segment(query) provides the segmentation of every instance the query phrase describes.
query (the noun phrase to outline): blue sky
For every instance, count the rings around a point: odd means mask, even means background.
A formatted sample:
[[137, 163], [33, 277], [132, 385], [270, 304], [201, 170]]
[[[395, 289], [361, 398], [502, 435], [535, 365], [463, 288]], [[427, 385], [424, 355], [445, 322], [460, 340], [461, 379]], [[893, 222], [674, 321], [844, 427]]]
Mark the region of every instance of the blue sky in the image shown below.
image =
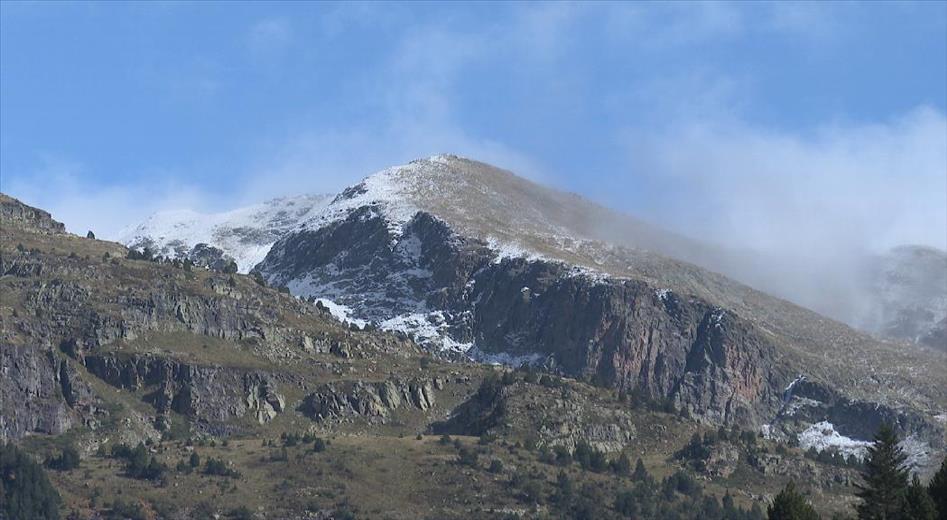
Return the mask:
[[812, 248], [839, 241], [872, 248], [913, 241], [947, 248], [947, 3], [456, 4], [196, 3], [2, 3], [0, 12], [0, 189], [52, 211], [78, 233], [90, 227], [106, 237], [158, 209], [187, 207], [218, 210], [279, 195], [335, 191], [380, 168], [440, 152], [453, 152], [489, 162], [692, 235], [740, 246]]

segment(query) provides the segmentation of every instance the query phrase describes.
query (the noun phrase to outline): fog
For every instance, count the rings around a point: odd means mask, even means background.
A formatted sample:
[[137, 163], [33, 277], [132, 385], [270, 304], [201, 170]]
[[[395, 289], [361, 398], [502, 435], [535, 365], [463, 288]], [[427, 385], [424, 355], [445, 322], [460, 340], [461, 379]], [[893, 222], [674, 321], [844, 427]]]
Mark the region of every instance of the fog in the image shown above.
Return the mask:
[[[652, 222], [698, 240], [723, 246], [723, 250], [708, 250], [690, 255], [690, 260], [850, 324], [874, 329], [886, 299], [907, 298], [899, 294], [882, 294], [884, 258], [894, 246], [913, 244], [947, 250], [947, 118], [937, 110], [921, 107], [887, 123], [864, 125], [837, 123], [820, 128], [807, 137], [774, 132], [740, 123], [703, 122], [672, 126], [660, 134], [643, 138], [629, 137], [630, 161], [638, 177], [644, 177], [660, 202], [643, 215]], [[947, 257], [941, 256], [926, 273], [931, 290], [917, 297], [927, 300], [947, 300]]]

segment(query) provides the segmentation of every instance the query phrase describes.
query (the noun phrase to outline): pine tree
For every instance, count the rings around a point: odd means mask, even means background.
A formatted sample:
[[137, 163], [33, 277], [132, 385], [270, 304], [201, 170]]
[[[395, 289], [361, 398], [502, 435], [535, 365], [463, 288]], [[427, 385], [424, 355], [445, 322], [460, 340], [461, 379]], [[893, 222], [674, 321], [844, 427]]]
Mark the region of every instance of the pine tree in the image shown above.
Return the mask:
[[632, 479], [636, 481], [642, 482], [646, 480], [650, 477], [645, 467], [641, 458], [639, 457], [636, 462], [635, 470], [632, 475]]
[[935, 505], [931, 497], [928, 493], [928, 489], [921, 483], [916, 473], [906, 492], [906, 506], [904, 512], [904, 516], [913, 520], [935, 520], [937, 515]]
[[859, 518], [865, 520], [894, 520], [904, 518], [905, 499], [908, 488], [908, 471], [905, 467], [906, 456], [899, 445], [899, 439], [890, 425], [883, 424], [876, 435], [873, 445], [869, 447], [862, 476], [864, 483], [856, 486], [858, 490], [856, 494], [862, 501], [857, 507]]
[[931, 481], [928, 488], [928, 492], [932, 499], [937, 510], [937, 514], [936, 518], [939, 520], [947, 520], [947, 457], [942, 462], [940, 468]]
[[49, 480], [43, 469], [28, 455], [13, 444], [0, 443], [0, 518], [18, 518], [44, 520], [59, 520], [60, 496]]
[[767, 513], [768, 520], [819, 520], [819, 516], [812, 506], [808, 504], [803, 496], [797, 491], [793, 482], [789, 482], [777, 495], [774, 500], [773, 504], [769, 506]]
[[613, 462], [613, 466], [615, 473], [624, 476], [630, 475], [632, 470], [630, 458], [624, 452]]

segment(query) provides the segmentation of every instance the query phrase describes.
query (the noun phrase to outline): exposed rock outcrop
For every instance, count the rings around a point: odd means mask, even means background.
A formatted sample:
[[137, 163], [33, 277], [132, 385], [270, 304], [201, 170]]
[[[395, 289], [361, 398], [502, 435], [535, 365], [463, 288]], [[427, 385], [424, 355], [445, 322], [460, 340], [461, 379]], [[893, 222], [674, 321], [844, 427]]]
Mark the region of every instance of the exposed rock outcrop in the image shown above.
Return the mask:
[[543, 360], [561, 373], [621, 389], [640, 389], [655, 399], [669, 397], [694, 415], [716, 423], [759, 424], [780, 407], [780, 389], [790, 374], [774, 364], [773, 344], [737, 316], [702, 301], [653, 288], [645, 282], [600, 277], [559, 262], [513, 258], [498, 259], [485, 243], [457, 235], [442, 221], [426, 213], [415, 214], [397, 238], [382, 218], [367, 207], [356, 210], [347, 218], [318, 229], [292, 234], [279, 241], [258, 270], [277, 285], [305, 279], [296, 289], [314, 288], [338, 292], [338, 302], [361, 309], [363, 317], [380, 321], [402, 314], [437, 310], [430, 324], [456, 344], [475, 345], [477, 353]]
[[568, 383], [538, 385], [534, 383], [516, 382], [508, 385], [496, 380], [482, 384], [471, 398], [454, 410], [448, 419], [432, 425], [432, 432], [465, 435], [497, 435], [529, 440], [540, 446], [563, 446], [571, 451], [580, 443], [584, 442], [601, 451], [616, 452], [631, 444], [638, 432], [630, 411], [624, 406], [598, 400], [587, 392], [575, 392]]
[[87, 355], [84, 359], [85, 367], [97, 377], [118, 388], [145, 392], [145, 400], [152, 404], [160, 415], [172, 411], [204, 424], [213, 431], [223, 431], [233, 419], [249, 416], [261, 424], [269, 421], [286, 408], [285, 398], [277, 391], [277, 384], [274, 376], [265, 372], [213, 366], [201, 366], [183, 363], [171, 359], [148, 356]]
[[27, 205], [16, 199], [0, 193], [0, 219], [2, 219], [5, 225], [14, 226], [22, 226], [33, 230], [50, 233], [65, 233], [65, 225], [52, 218], [51, 214], [43, 210]]
[[3, 345], [0, 349], [0, 405], [2, 409], [0, 416], [0, 440], [16, 439], [32, 433], [61, 434], [73, 426], [92, 421], [97, 410], [96, 400], [92, 391], [81, 379], [72, 363], [50, 350], [33, 346]]
[[299, 409], [308, 416], [317, 421], [348, 419], [356, 418], [365, 419], [371, 422], [385, 422], [394, 410], [409, 407], [424, 411], [429, 410], [434, 404], [435, 399], [434, 382], [428, 379], [414, 379], [409, 381], [391, 380], [380, 382], [342, 382], [325, 384], [305, 398]]

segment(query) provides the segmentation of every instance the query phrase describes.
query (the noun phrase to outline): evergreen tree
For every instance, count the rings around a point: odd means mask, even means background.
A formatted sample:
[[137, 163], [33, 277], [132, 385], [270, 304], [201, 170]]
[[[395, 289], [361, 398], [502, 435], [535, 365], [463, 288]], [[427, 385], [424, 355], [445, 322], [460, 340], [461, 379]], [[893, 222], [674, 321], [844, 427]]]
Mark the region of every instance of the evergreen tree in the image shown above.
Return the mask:
[[60, 495], [51, 484], [41, 466], [13, 444], [0, 444], [0, 518], [58, 520], [59, 516]]
[[890, 425], [883, 424], [876, 435], [873, 445], [869, 447], [862, 476], [864, 483], [856, 486], [858, 490], [856, 494], [862, 501], [857, 507], [859, 518], [865, 520], [892, 520], [905, 518], [903, 513], [908, 485], [908, 471], [905, 467], [906, 456], [899, 445], [899, 439]]
[[557, 490], [555, 496], [555, 501], [562, 506], [566, 506], [572, 502], [574, 493], [574, 488], [572, 480], [565, 471], [560, 471], [557, 477]]
[[768, 520], [819, 520], [819, 515], [805, 499], [796, 489], [794, 483], [790, 482], [777, 495], [774, 500], [773, 504], [769, 506], [767, 513]]
[[642, 482], [648, 479], [650, 476], [643, 463], [641, 458], [639, 457], [636, 462], [636, 466], [632, 475], [632, 479], [639, 482]]
[[937, 511], [937, 520], [947, 520], [947, 457], [942, 462], [941, 467], [931, 480], [928, 490], [929, 494], [933, 500]]
[[626, 476], [630, 475], [632, 470], [630, 458], [623, 452], [613, 463], [613, 468], [616, 474]]
[[937, 515], [935, 505], [931, 497], [928, 493], [928, 489], [921, 483], [917, 475], [915, 473], [906, 493], [906, 506], [904, 512], [904, 516], [913, 520], [935, 520]]

